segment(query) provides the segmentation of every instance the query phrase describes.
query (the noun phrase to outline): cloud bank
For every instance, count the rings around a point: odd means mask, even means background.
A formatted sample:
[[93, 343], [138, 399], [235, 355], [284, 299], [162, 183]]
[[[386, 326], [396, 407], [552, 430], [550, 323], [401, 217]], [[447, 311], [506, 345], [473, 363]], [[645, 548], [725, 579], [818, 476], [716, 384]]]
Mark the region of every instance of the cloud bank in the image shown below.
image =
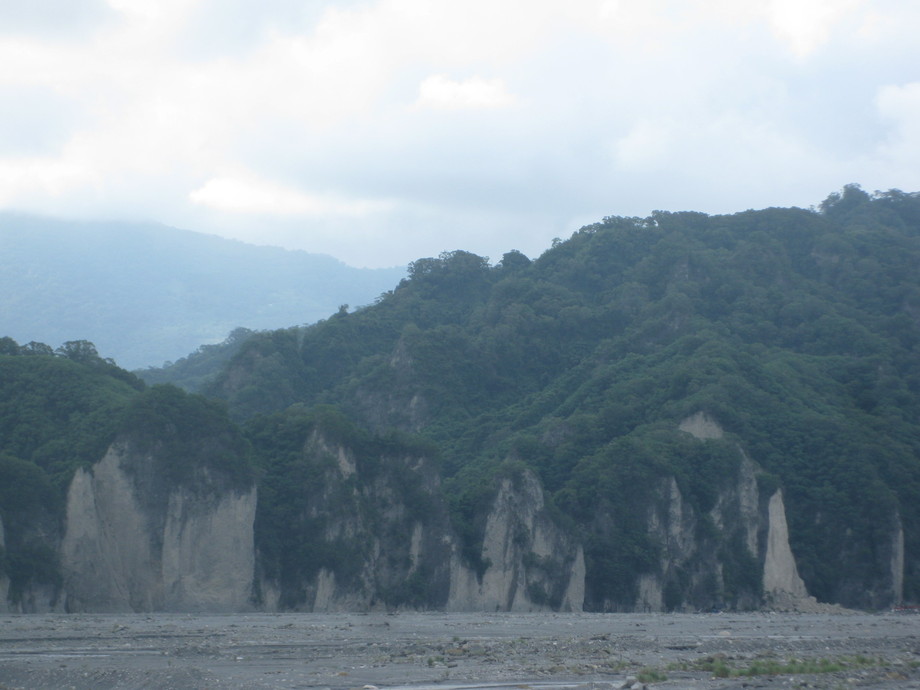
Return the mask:
[[0, 6], [0, 207], [68, 217], [146, 219], [252, 241], [332, 254], [354, 265], [395, 265], [461, 247], [496, 259], [514, 247], [533, 256], [581, 225], [607, 215], [645, 215], [654, 209], [728, 212], [774, 205], [812, 205], [850, 181], [870, 189], [920, 189], [920, 53], [914, 33], [920, 22], [920, 6], [909, 0], [602, 0], [484, 2], [269, 0], [13, 0]]

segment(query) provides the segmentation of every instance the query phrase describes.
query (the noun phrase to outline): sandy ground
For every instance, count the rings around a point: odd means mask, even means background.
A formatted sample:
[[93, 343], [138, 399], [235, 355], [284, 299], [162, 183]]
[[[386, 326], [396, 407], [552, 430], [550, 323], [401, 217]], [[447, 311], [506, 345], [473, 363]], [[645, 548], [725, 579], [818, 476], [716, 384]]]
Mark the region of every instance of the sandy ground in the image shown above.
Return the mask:
[[[380, 614], [116, 615], [48, 615], [0, 616], [0, 689], [213, 688], [396, 688], [460, 690], [475, 688], [612, 690], [627, 687], [674, 688], [920, 688], [920, 615], [696, 614]], [[755, 663], [773, 665], [773, 675], [714, 677], [714, 667], [743, 671]], [[789, 669], [792, 660], [811, 662], [812, 669]], [[822, 659], [829, 670], [813, 674]]]

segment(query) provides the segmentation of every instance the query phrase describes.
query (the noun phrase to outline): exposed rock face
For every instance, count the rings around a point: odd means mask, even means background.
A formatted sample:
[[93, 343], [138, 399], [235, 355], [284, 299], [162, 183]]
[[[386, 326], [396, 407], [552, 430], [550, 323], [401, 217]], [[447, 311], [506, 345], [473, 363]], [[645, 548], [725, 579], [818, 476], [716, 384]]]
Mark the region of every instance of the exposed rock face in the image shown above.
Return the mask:
[[[5, 572], [0, 572], [0, 613], [5, 613], [9, 612], [9, 605], [8, 598], [10, 581]], [[3, 524], [2, 517], [0, 517], [0, 552], [4, 551], [6, 546], [5, 531]]]
[[253, 524], [256, 506], [256, 489], [254, 485], [247, 493], [234, 492], [215, 497], [203, 498], [183, 487], [170, 494], [166, 523], [163, 533], [162, 570], [165, 609], [181, 611], [242, 611], [251, 608], [254, 566]]
[[523, 471], [519, 476], [502, 480], [487, 519], [482, 548], [482, 562], [489, 564], [480, 580], [454, 557], [449, 610], [522, 611], [548, 610], [581, 611], [584, 603], [585, 562], [582, 548], [574, 539], [557, 526], [547, 513], [542, 488], [536, 476], [531, 471]]
[[698, 587], [702, 569], [698, 562], [701, 551], [697, 538], [697, 518], [692, 509], [685, 501], [674, 478], [667, 478], [658, 489], [658, 499], [649, 506], [647, 520], [649, 534], [661, 547], [658, 569], [656, 573], [643, 575], [638, 581], [638, 595], [633, 609], [641, 611], [659, 611], [675, 608], [679, 602], [673, 601], [673, 595], [667, 596], [674, 585], [669, 588], [668, 583], [675, 582], [682, 572], [684, 579], [689, 576]]
[[763, 587], [765, 595], [804, 598], [808, 596], [804, 583], [799, 576], [794, 558], [790, 547], [782, 491], [778, 489], [770, 498], [768, 506], [768, 529], [767, 544], [763, 570]]
[[898, 605], [902, 604], [904, 599], [904, 580], [905, 558], [904, 535], [903, 526], [899, 515], [897, 518], [897, 525], [892, 538], [891, 572], [893, 595], [893, 604]]
[[359, 458], [347, 447], [329, 441], [316, 431], [306, 442], [303, 453], [315, 480], [303, 487], [302, 512], [295, 527], [308, 550], [298, 562], [274, 576], [261, 579], [262, 605], [269, 610], [288, 609], [311, 611], [369, 610], [387, 608], [444, 608], [450, 591], [450, 562], [455, 546], [438, 475], [425, 459], [414, 457]]
[[[633, 587], [617, 597], [586, 599], [587, 562], [581, 541], [553, 515], [538, 477], [525, 467], [500, 477], [482, 517], [478, 558], [474, 558], [453, 527], [437, 471], [423, 456], [363, 457], [316, 431], [304, 443], [305, 476], [297, 546], [304, 550], [295, 570], [258, 568], [253, 527], [257, 509], [255, 486], [232, 489], [202, 469], [183, 482], [165, 481], [155, 458], [142, 456], [127, 443], [114, 444], [100, 462], [75, 474], [68, 493], [65, 532], [60, 546], [64, 596], [48, 586], [24, 591], [15, 611], [68, 610], [94, 612], [292, 610], [317, 611], [412, 609], [471, 611], [689, 610], [717, 606], [817, 610], [798, 571], [790, 545], [782, 491], [764, 492], [758, 484], [759, 467], [739, 448], [736, 474], [726, 479], [704, 513], [684, 495], [677, 477], [661, 477], [633, 513], [656, 548], [653, 566], [638, 574]], [[729, 443], [716, 421], [699, 413], [683, 421], [679, 428], [706, 442]], [[904, 550], [900, 524], [889, 546], [891, 584], [898, 598], [903, 586]], [[0, 576], [0, 611], [8, 610], [9, 579]], [[608, 505], [597, 510], [597, 524], [614, 520]], [[600, 538], [615, 538], [617, 530], [609, 529]], [[5, 543], [0, 522], [0, 547]]]
[[135, 457], [125, 445], [115, 445], [89, 470], [81, 469], [75, 474], [68, 493], [65, 532], [61, 551], [67, 607], [71, 611], [113, 612], [168, 611], [239, 611], [251, 608], [254, 562], [253, 526], [256, 504], [255, 486], [243, 492], [222, 490], [199, 479], [196, 486], [172, 486], [164, 493], [145, 483], [141, 474], [130, 471], [131, 466], [151, 459]]
[[[739, 463], [735, 478], [720, 491], [713, 508], [705, 515], [698, 515], [685, 500], [675, 479], [670, 478], [663, 481], [648, 509], [648, 533], [660, 547], [660, 562], [655, 572], [643, 574], [638, 580], [635, 609], [655, 611], [730, 605], [739, 608], [753, 608], [761, 605], [761, 593], [767, 602], [782, 601], [786, 607], [794, 608], [799, 604], [813, 603], [798, 572], [790, 546], [782, 493], [779, 489], [768, 498], [762, 496], [757, 481], [758, 466], [739, 448]], [[719, 424], [702, 412], [682, 420], [679, 429], [701, 440], [724, 440], [724, 433]], [[702, 520], [712, 526], [711, 530], [700, 529]]]
[[678, 428], [682, 431], [689, 433], [700, 440], [711, 439], [720, 439], [724, 437], [724, 431], [718, 423], [703, 412], [698, 412], [681, 421]]
[[297, 567], [261, 580], [262, 603], [265, 608], [316, 611], [395, 609], [399, 608], [475, 611], [581, 610], [584, 597], [584, 557], [580, 546], [554, 523], [546, 508], [542, 487], [534, 474], [525, 470], [519, 477], [502, 479], [485, 520], [480, 559], [486, 568], [478, 574], [462, 555], [464, 551], [452, 525], [438, 475], [427, 460], [417, 457], [356, 458], [350, 449], [328, 441], [315, 431], [305, 444], [304, 457], [313, 468], [314, 481], [303, 487], [302, 541], [309, 549]]

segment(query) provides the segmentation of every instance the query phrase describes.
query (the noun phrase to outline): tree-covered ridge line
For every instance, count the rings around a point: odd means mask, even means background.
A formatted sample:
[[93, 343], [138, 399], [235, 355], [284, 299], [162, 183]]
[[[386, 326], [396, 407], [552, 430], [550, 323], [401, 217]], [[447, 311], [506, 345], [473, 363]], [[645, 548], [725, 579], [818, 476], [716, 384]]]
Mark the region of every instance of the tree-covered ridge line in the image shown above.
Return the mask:
[[[704, 410], [763, 467], [765, 479], [785, 487], [793, 545], [809, 589], [822, 600], [873, 603], [858, 590], [884, 577], [889, 538], [900, 522], [906, 535], [906, 596], [918, 598], [920, 411], [920, 275], [920, 195], [895, 190], [869, 195], [851, 184], [813, 209], [765, 209], [726, 216], [657, 212], [645, 219], [610, 217], [580, 230], [533, 261], [513, 250], [496, 263], [460, 250], [413, 262], [408, 277], [369, 308], [334, 316], [312, 327], [262, 333], [249, 340], [207, 391], [226, 400], [237, 419], [296, 405], [331, 404], [370, 428], [415, 431], [436, 443], [458, 516], [495, 466], [513, 457], [536, 469], [558, 508], [588, 531], [589, 587], [602, 598], [623, 585], [606, 581], [612, 563], [628, 574], [650, 567], [657, 547], [642, 535], [634, 515], [654, 477], [673, 474], [696, 506], [704, 509], [725, 468], [717, 443], [700, 455], [675, 428], [682, 418]], [[616, 535], [601, 533], [589, 521], [602, 506], [620, 510]]]
[[[534, 471], [546, 491], [551, 518], [577, 536], [585, 551], [587, 609], [633, 607], [640, 576], [661, 576], [666, 607], [754, 601], [760, 585], [756, 559], [734, 535], [722, 541], [712, 516], [734, 484], [744, 454], [755, 462], [762, 498], [783, 488], [794, 554], [810, 592], [821, 600], [871, 608], [892, 603], [892, 558], [903, 529], [904, 596], [920, 600], [920, 277], [920, 195], [893, 191], [870, 195], [851, 185], [813, 209], [768, 209], [725, 216], [657, 212], [644, 219], [608, 217], [558, 242], [535, 260], [510, 250], [497, 264], [460, 249], [411, 263], [407, 277], [367, 307], [339, 312], [313, 325], [234, 334], [223, 347], [202, 347], [171, 373], [212, 398], [188, 394], [168, 385], [148, 385], [99, 356], [88, 341], [71, 341], [58, 348], [0, 338], [0, 487], [23, 486], [22, 492], [0, 492], [0, 511], [9, 539], [1, 565], [21, 590], [31, 579], [54, 580], [56, 569], [31, 525], [60, 523], [66, 485], [76, 468], [91, 465], [119, 438], [153, 457], [164, 481], [183, 483], [202, 469], [219, 471], [227, 487], [259, 482], [256, 540], [263, 570], [287, 586], [288, 604], [297, 605], [303, 582], [323, 567], [356, 574], [368, 544], [342, 544], [338, 552], [322, 541], [323, 517], [310, 517], [308, 502], [327, 501], [324, 475], [334, 464], [317, 438], [350, 452], [361, 475], [345, 479], [352, 514], [373, 516], [376, 476], [387, 476], [411, 502], [443, 495], [467, 563], [481, 576], [484, 521], [499, 482]], [[694, 514], [700, 553], [676, 568], [661, 564], [668, 547], [649, 526], [649, 516], [672, 482]], [[724, 437], [700, 440], [678, 429], [682, 421], [699, 413], [719, 423]], [[388, 602], [425, 602], [424, 582], [407, 587], [389, 586]], [[439, 488], [420, 491], [408, 466], [437, 471]], [[699, 578], [716, 557], [724, 577], [718, 582]]]

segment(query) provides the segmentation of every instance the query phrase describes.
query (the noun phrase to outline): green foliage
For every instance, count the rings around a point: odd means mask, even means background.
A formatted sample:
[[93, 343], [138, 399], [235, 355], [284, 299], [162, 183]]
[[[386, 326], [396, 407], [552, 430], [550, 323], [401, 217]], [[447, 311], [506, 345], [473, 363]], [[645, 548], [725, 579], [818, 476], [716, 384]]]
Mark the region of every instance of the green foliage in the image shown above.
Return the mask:
[[723, 566], [722, 572], [724, 587], [722, 594], [722, 601], [734, 601], [741, 595], [746, 593], [753, 594], [759, 599], [762, 593], [762, 567], [756, 557], [751, 554], [741, 540], [741, 533], [737, 532], [733, 540], [723, 546], [720, 552], [720, 561]]
[[[794, 550], [809, 590], [820, 599], [872, 606], [865, 591], [885, 587], [889, 537], [897, 515], [905, 527], [906, 552], [920, 554], [920, 282], [920, 195], [893, 191], [869, 195], [851, 184], [822, 203], [819, 210], [770, 209], [727, 216], [656, 212], [646, 219], [610, 217], [580, 230], [533, 261], [509, 251], [496, 266], [463, 251], [413, 262], [406, 279], [372, 305], [301, 330], [265, 334], [247, 343], [209, 391], [226, 399], [237, 418], [299, 404], [330, 404], [380, 432], [393, 428], [421, 432], [438, 446], [454, 518], [473, 563], [483, 518], [501, 463], [511, 457], [536, 471], [560, 510], [578, 525], [585, 540], [590, 605], [629, 600], [637, 574], [655, 567], [659, 546], [647, 538], [642, 504], [655, 499], [663, 478], [674, 477], [686, 501], [703, 515], [737, 470], [739, 445], [764, 468], [758, 484], [764, 498], [783, 487]], [[754, 566], [736, 547], [725, 544], [727, 594], [758, 591]], [[729, 433], [723, 441], [700, 442], [676, 430], [679, 421], [702, 410]], [[905, 575], [906, 596], [920, 598], [920, 561], [910, 558]]]
[[25, 461], [7, 454], [0, 454], [0, 516], [7, 531], [20, 523], [28, 523], [29, 519], [46, 507], [56, 504], [55, 492], [47, 476], [40, 467], [31, 462]]
[[11, 548], [7, 554], [8, 571], [10, 580], [9, 600], [15, 603], [21, 601], [27, 588], [32, 585], [50, 585], [54, 587], [59, 587], [62, 581], [59, 559], [56, 550], [46, 541], [34, 538], [17, 545], [15, 549]]
[[135, 397], [125, 411], [120, 429], [120, 437], [142, 453], [151, 455], [155, 459], [157, 480], [167, 486], [184, 485], [193, 487], [204, 469], [219, 477], [230, 486], [240, 489], [251, 487], [254, 476], [249, 457], [249, 447], [239, 430], [228, 418], [225, 407], [219, 403], [184, 391], [172, 385], [155, 385]]
[[711, 672], [715, 678], [770, 676], [779, 675], [807, 675], [829, 673], [838, 673], [842, 671], [882, 667], [889, 665], [890, 661], [883, 658], [872, 658], [861, 655], [849, 656], [806, 658], [790, 658], [784, 659], [765, 657], [752, 660], [746, 665], [739, 665], [724, 655], [719, 654], [701, 659], [691, 664], [683, 663], [677, 666], [685, 670], [698, 670]]
[[60, 585], [60, 570], [53, 544], [63, 516], [65, 490], [76, 468], [99, 460], [117, 434], [123, 410], [143, 385], [138, 379], [99, 357], [92, 343], [81, 341], [66, 342], [56, 353], [47, 345], [33, 342], [20, 348], [12, 338], [3, 338], [0, 359], [0, 509], [6, 540], [2, 569], [10, 576], [10, 598], [17, 602], [32, 584]]
[[0, 516], [6, 541], [6, 549], [0, 550], [0, 572], [10, 577], [10, 597], [12, 601], [19, 601], [25, 589], [31, 584], [60, 584], [60, 571], [56, 555], [50, 545], [41, 538], [43, 530], [53, 526], [60, 517], [61, 501], [45, 472], [35, 464], [6, 454], [0, 454]]
[[658, 683], [666, 681], [669, 677], [660, 670], [652, 667], [645, 667], [638, 672], [636, 678], [642, 683]]
[[254, 331], [241, 327], [233, 329], [224, 341], [218, 344], [207, 344], [199, 346], [194, 352], [172, 363], [167, 362], [161, 367], [151, 367], [135, 372], [149, 385], [170, 383], [191, 392], [198, 392], [219, 374], [222, 368], [236, 355], [247, 340], [254, 335]]
[[[257, 537], [266, 570], [295, 587], [320, 567], [335, 567], [337, 574], [357, 573], [366, 546], [324, 539], [327, 516], [305, 513], [336, 458], [304, 447], [316, 432], [353, 453], [363, 479], [338, 485], [343, 506], [385, 473], [399, 477], [406, 496], [421, 516], [429, 506], [420, 479], [393, 458], [436, 458], [466, 560], [482, 574], [481, 543], [486, 512], [500, 480], [533, 469], [550, 495], [550, 507], [584, 539], [589, 607], [614, 608], [633, 602], [638, 575], [658, 569], [662, 546], [648, 535], [647, 508], [664, 497], [672, 477], [695, 514], [705, 516], [738, 473], [739, 447], [761, 465], [758, 484], [762, 500], [783, 488], [794, 553], [806, 584], [819, 599], [872, 607], [890, 579], [891, 536], [899, 519], [905, 530], [905, 596], [920, 599], [920, 505], [920, 200], [920, 195], [893, 190], [871, 195], [850, 184], [816, 210], [770, 209], [727, 216], [657, 212], [645, 219], [608, 217], [577, 232], [533, 261], [513, 250], [492, 267], [485, 258], [458, 250], [413, 262], [406, 278], [370, 306], [340, 311], [312, 326], [242, 334], [225, 348], [204, 347], [174, 371], [178, 379], [226, 402], [232, 419], [245, 422], [261, 481]], [[83, 341], [70, 341], [56, 352], [38, 342], [21, 347], [7, 337], [0, 342], [0, 451], [38, 467], [59, 487], [77, 465], [94, 460], [118, 432], [156, 455], [169, 481], [188, 481], [197, 467], [218, 468], [241, 486], [251, 479], [246, 445], [219, 406], [166, 387], [146, 390]], [[758, 565], [740, 542], [715, 543], [715, 527], [701, 518], [699, 536], [720, 553], [726, 597], [757, 596]], [[700, 441], [677, 429], [682, 419], [703, 411], [726, 431], [725, 438]], [[385, 594], [393, 602], [419, 601], [426, 596], [421, 575]], [[668, 604], [685, 603], [689, 576], [677, 573], [668, 583]]]
[[[281, 586], [283, 605], [296, 607], [302, 604], [306, 584], [323, 568], [335, 573], [337, 582], [346, 585], [355, 583], [370, 553], [371, 545], [359, 536], [330, 535], [331, 525], [368, 523], [383, 526], [376, 500], [376, 486], [381, 479], [399, 495], [399, 504], [407, 507], [406, 521], [426, 523], [434, 519], [431, 497], [424, 484], [424, 473], [415, 464], [435, 459], [436, 448], [428, 441], [394, 430], [377, 435], [358, 427], [337, 409], [330, 406], [307, 407], [296, 405], [283, 412], [251, 419], [246, 426], [260, 475], [259, 499], [255, 527], [256, 542], [264, 572]], [[421, 566], [406, 580], [381, 588], [382, 599], [390, 605], [426, 605], [432, 601], [434, 584]], [[339, 465], [339, 449], [355, 462], [355, 473], [344, 477]], [[405, 532], [393, 535], [393, 543], [404, 543]]]
[[94, 358], [80, 363], [66, 357], [34, 353], [40, 349], [30, 344], [21, 351], [21, 356], [0, 356], [0, 451], [35, 463], [60, 487], [65, 486], [76, 466], [93, 462], [99, 459], [116, 434], [122, 410], [143, 384], [126, 372], [119, 370], [113, 377], [113, 365]]
[[[3, 567], [11, 579], [10, 597], [16, 600], [33, 584], [60, 585], [60, 570], [56, 554], [56, 541], [62, 527], [66, 489], [76, 469], [100, 461], [114, 442], [126, 443], [140, 450], [143, 456], [128, 466], [160, 489], [144, 493], [152, 502], [161, 501], [178, 482], [198, 486], [251, 487], [254, 476], [248, 458], [248, 444], [230, 421], [222, 405], [168, 386], [145, 387], [139, 379], [98, 356], [94, 345], [86, 341], [69, 341], [55, 351], [36, 342], [20, 347], [8, 337], [0, 343], [5, 354], [0, 355], [0, 511], [7, 540]], [[193, 482], [207, 474], [206, 482]]]

